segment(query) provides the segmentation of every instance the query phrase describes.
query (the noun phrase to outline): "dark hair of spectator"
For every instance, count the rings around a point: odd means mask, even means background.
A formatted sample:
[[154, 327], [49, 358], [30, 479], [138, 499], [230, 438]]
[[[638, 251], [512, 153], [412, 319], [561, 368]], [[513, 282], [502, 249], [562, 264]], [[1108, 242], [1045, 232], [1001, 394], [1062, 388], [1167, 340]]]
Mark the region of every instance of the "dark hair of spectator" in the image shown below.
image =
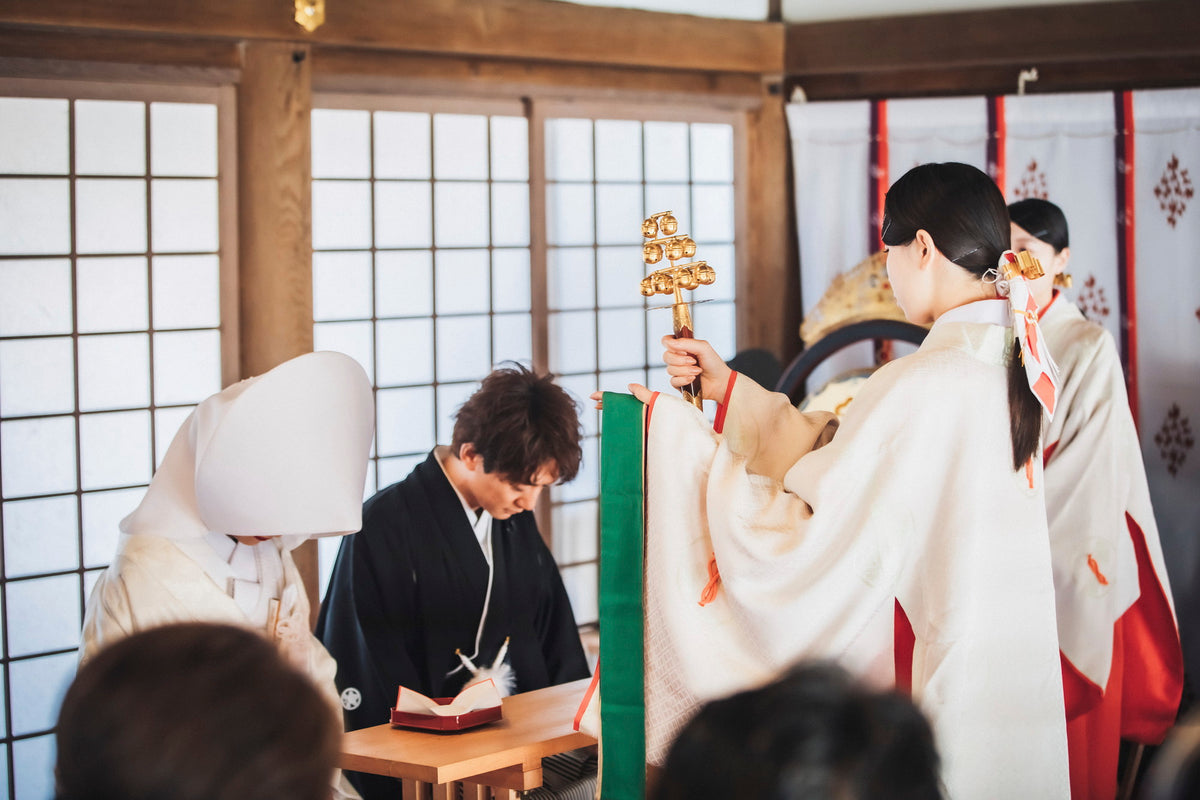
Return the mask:
[[148, 629], [111, 644], [82, 665], [63, 702], [57, 724], [56, 800], [327, 800], [340, 749], [341, 723], [332, 704], [307, 677], [287, 663], [272, 643], [254, 632], [226, 625], [185, 623]]
[[1035, 238], [1052, 246], [1057, 254], [1069, 246], [1069, 233], [1066, 217], [1060, 208], [1052, 202], [1038, 198], [1026, 198], [1010, 204], [1008, 208], [1011, 221], [1019, 226]]
[[458, 456], [463, 445], [470, 443], [482, 458], [485, 472], [498, 474], [515, 484], [532, 484], [537, 471], [551, 461], [557, 467], [558, 482], [569, 482], [577, 473], [582, 455], [580, 443], [581, 431], [575, 400], [563, 389], [554, 383], [550, 374], [540, 376], [518, 363], [495, 370], [484, 379], [480, 387], [456, 412], [451, 451]]
[[653, 800], [702, 800], [737, 797], [767, 800], [940, 800], [939, 765], [930, 725], [908, 697], [896, 693], [870, 691], [856, 684], [842, 668], [825, 662], [798, 666], [773, 683], [706, 704], [685, 727], [672, 746], [655, 787]]
[[[981, 278], [988, 270], [997, 268], [1000, 256], [1009, 249], [1011, 234], [1007, 207], [998, 186], [984, 173], [971, 165], [950, 162], [924, 164], [910, 169], [888, 189], [880, 238], [888, 246], [906, 245], [915, 238], [918, 230], [926, 229], [941, 253], [953, 263]], [[1037, 451], [1041, 433], [1042, 409], [1028, 384], [1018, 346], [1011, 347], [1008, 369], [1008, 396], [1014, 469], [1019, 470]]]

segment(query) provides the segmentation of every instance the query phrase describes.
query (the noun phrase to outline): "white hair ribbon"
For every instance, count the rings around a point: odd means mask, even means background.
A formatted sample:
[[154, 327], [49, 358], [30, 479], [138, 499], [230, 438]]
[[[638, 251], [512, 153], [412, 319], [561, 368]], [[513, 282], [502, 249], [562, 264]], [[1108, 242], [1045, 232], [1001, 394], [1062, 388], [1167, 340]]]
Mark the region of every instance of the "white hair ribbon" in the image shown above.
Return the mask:
[[1019, 348], [1022, 361], [1031, 390], [1051, 419], [1055, 408], [1059, 390], [1058, 371], [1045, 342], [1038, 323], [1038, 307], [1027, 281], [1043, 276], [1044, 272], [1036, 258], [1026, 250], [1018, 254], [1008, 249], [1002, 255], [997, 266], [997, 288], [1001, 295], [1007, 297], [1013, 314], [1013, 328]]

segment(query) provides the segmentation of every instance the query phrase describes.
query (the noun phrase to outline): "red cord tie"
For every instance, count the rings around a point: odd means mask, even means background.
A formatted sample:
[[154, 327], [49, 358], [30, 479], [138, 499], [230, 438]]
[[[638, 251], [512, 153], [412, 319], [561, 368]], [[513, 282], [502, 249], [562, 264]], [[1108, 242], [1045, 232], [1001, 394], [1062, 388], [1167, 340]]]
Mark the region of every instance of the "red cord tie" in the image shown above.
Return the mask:
[[709, 579], [701, 594], [699, 605], [703, 607], [712, 602], [715, 598], [720, 584], [721, 578], [714, 554], [710, 554], [708, 566]]

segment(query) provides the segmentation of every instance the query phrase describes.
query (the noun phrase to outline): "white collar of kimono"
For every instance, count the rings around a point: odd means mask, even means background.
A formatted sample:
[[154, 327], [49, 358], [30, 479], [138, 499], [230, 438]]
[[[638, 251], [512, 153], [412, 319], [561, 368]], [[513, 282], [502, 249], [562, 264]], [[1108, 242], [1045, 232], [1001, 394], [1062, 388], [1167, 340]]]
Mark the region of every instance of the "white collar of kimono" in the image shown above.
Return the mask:
[[450, 454], [450, 449], [445, 446], [437, 446], [435, 450], [435, 457], [447, 480], [463, 507], [464, 513], [487, 560], [490, 565], [492, 559], [490, 535], [492, 521], [492, 517], [486, 509], [481, 507], [478, 513], [472, 508], [451, 478], [445, 467], [445, 463]]
[[139, 506], [120, 523], [122, 532], [132, 535], [156, 535], [175, 540], [200, 540], [211, 531], [227, 535], [284, 536], [291, 547], [308, 537], [348, 534], [361, 529], [361, 510], [368, 456], [374, 430], [372, 388], [361, 366], [349, 356], [333, 352], [315, 352], [296, 357], [259, 376], [239, 382], [200, 403], [179, 429]]
[[1011, 313], [1008, 301], [1002, 298], [996, 299], [980, 300], [953, 308], [943, 313], [934, 323], [934, 327], [945, 323], [960, 322], [989, 324], [1007, 327], [1011, 324]]

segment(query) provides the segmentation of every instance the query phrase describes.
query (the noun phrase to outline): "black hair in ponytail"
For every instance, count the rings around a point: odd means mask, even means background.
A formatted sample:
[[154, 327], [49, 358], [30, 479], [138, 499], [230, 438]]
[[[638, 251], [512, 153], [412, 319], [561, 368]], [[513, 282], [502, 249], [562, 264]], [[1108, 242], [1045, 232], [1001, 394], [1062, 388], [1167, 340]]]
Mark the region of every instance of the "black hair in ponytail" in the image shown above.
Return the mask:
[[[979, 169], [966, 164], [950, 162], [924, 164], [913, 168], [892, 184], [886, 196], [881, 238], [888, 247], [902, 245], [912, 241], [920, 228], [927, 231], [941, 253], [958, 266], [981, 278], [990, 269], [996, 268], [1001, 255], [1009, 248], [1010, 236], [1009, 214], [1003, 196], [993, 181]], [[1014, 338], [1008, 369], [1008, 395], [1014, 469], [1019, 469], [1036, 454], [1041, 434], [1042, 409], [1029, 386]]]

